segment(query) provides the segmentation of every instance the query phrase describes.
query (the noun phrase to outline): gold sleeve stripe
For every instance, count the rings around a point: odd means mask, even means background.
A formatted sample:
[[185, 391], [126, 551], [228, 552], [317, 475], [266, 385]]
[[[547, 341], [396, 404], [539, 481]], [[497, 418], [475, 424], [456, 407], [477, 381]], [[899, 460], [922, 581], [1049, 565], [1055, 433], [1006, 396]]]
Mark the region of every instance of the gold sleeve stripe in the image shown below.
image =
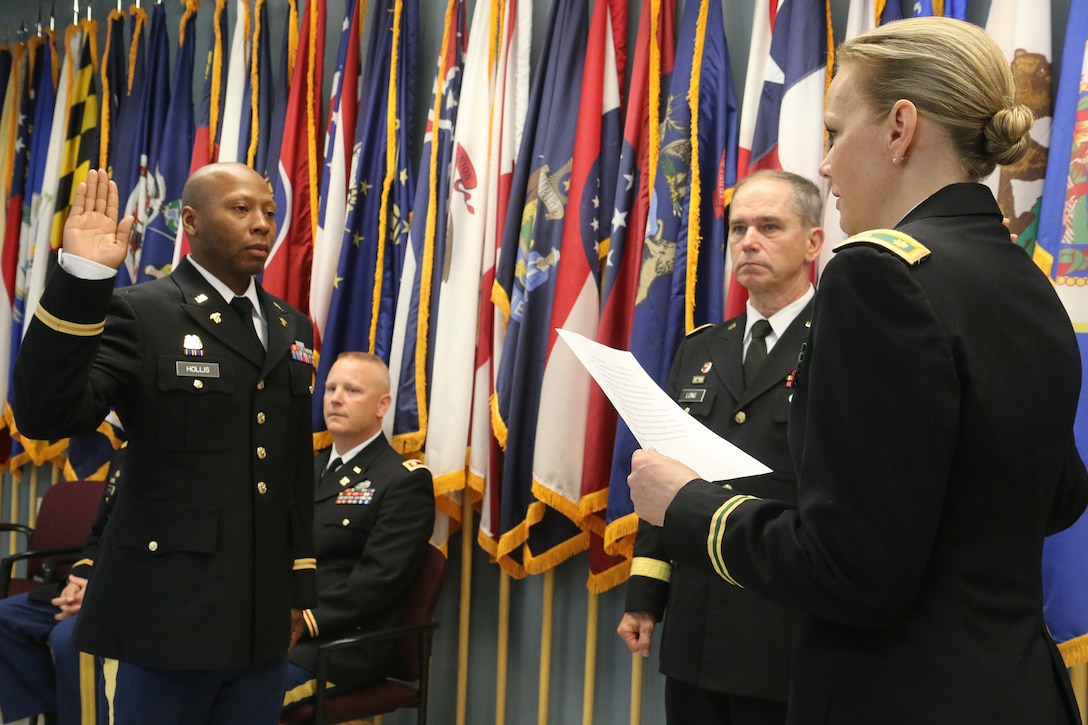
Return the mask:
[[711, 520], [707, 542], [707, 550], [712, 565], [716, 573], [722, 578], [731, 584], [743, 588], [729, 573], [721, 554], [720, 544], [724, 534], [728, 517], [741, 504], [749, 500], [756, 500], [755, 496], [739, 495], [730, 498], [716, 511]]
[[311, 569], [316, 569], [316, 558], [301, 558], [295, 560], [293, 566], [293, 570], [296, 571]]
[[316, 638], [319, 633], [319, 629], [311, 609], [305, 609], [303, 612], [303, 619], [312, 638]]
[[78, 566], [85, 565], [93, 565], [93, 560], [89, 558], [85, 558], [77, 561], [72, 565], [73, 568]]
[[70, 322], [59, 318], [50, 313], [39, 303], [35, 313], [36, 318], [48, 327], [63, 334], [84, 337], [89, 337], [101, 334], [104, 329], [105, 321], [87, 324]]
[[667, 562], [647, 557], [635, 557], [632, 561], [630, 576], [642, 576], [662, 581], [668, 583], [671, 578], [671, 565]]

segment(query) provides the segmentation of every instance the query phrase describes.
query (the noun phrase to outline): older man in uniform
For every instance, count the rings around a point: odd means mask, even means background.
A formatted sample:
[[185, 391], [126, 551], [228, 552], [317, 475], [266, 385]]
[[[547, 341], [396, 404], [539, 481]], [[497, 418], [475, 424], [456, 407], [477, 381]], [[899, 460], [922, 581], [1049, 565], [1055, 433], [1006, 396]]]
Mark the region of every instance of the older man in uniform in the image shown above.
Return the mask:
[[308, 318], [255, 283], [275, 239], [275, 204], [266, 182], [246, 165], [221, 162], [193, 173], [183, 192], [182, 222], [192, 250], [169, 277], [114, 291], [114, 272], [125, 259], [133, 218], [118, 219], [118, 192], [103, 170], [91, 171], [79, 188], [64, 230], [63, 251], [28, 328], [15, 367], [15, 417], [23, 434], [50, 440], [92, 430], [112, 406], [130, 438], [123, 479], [76, 628], [76, 645], [92, 654], [117, 660], [113, 715], [117, 724], [277, 723], [292, 621], [316, 601], [312, 523], [312, 328]]
[[[291, 650], [285, 708], [315, 694], [314, 672], [319, 644], [350, 634], [395, 626], [405, 605], [404, 601], [432, 531], [436, 512], [431, 472], [418, 461], [401, 457], [388, 443], [380, 427], [391, 402], [389, 369], [378, 356], [361, 352], [344, 352], [339, 355], [327, 375], [323, 403], [324, 420], [334, 444], [316, 457], [315, 476], [319, 481], [314, 496], [314, 534], [317, 556], [318, 608], [306, 610], [292, 634], [299, 643]], [[391, 667], [394, 642], [340, 651], [330, 661], [329, 678], [335, 686], [362, 686], [385, 678]]]
[[[747, 176], [736, 186], [729, 212], [729, 245], [735, 277], [750, 293], [745, 313], [718, 326], [706, 325], [690, 333], [676, 352], [666, 391], [696, 419], [773, 469], [773, 473], [750, 480], [751, 493], [762, 497], [796, 501], [796, 480], [788, 448], [786, 426], [791, 393], [786, 384], [807, 335], [814, 292], [809, 271], [823, 244], [820, 191], [808, 180], [789, 172], [763, 171]], [[783, 606], [730, 585], [706, 570], [671, 562], [662, 544], [660, 529], [643, 521], [639, 526], [623, 618], [617, 632], [632, 651], [648, 656], [656, 623], [667, 613], [660, 654], [660, 671], [666, 675], [666, 713], [669, 724], [696, 723], [731, 725], [780, 725], [785, 722], [793, 614]]]

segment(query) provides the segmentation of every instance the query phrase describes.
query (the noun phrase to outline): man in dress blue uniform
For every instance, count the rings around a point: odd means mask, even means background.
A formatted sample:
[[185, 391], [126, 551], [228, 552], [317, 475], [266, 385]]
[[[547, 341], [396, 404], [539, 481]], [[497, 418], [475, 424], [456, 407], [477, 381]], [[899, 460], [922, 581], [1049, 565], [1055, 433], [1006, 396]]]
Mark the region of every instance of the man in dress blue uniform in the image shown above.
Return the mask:
[[[746, 177], [736, 186], [729, 212], [729, 246], [736, 280], [749, 291], [745, 314], [715, 326], [706, 325], [688, 334], [675, 355], [666, 390], [686, 411], [723, 437], [769, 466], [774, 473], [749, 481], [753, 495], [795, 502], [796, 482], [786, 432], [791, 392], [785, 384], [808, 333], [814, 290], [810, 281], [810, 267], [819, 255], [824, 235], [819, 223], [822, 210], [820, 193], [811, 181], [786, 171], [760, 171]], [[667, 613], [660, 651], [660, 670], [666, 677], [666, 713], [669, 724], [778, 725], [785, 723], [793, 613], [781, 604], [732, 586], [709, 571], [670, 560], [661, 540], [661, 529], [640, 520], [623, 617], [617, 631], [631, 650], [648, 656], [656, 623]]]
[[103, 170], [91, 171], [77, 192], [64, 232], [63, 249], [29, 325], [14, 368], [15, 417], [23, 434], [51, 440], [93, 430], [112, 406], [130, 439], [123, 474], [125, 485], [117, 497], [75, 631], [80, 650], [117, 661], [112, 711], [116, 724], [277, 723], [292, 621], [315, 602], [312, 442], [310, 407], [313, 368], [312, 327], [307, 317], [255, 284], [275, 239], [274, 200], [265, 180], [244, 164], [219, 163], [196, 170], [183, 189], [182, 223], [193, 250], [168, 277], [114, 291], [114, 274], [126, 256], [133, 218], [118, 219], [118, 191]]
[[[298, 642], [289, 653], [288, 683], [283, 705], [288, 706], [314, 694], [317, 646], [350, 634], [395, 626], [433, 528], [435, 512], [432, 477], [428, 469], [418, 461], [403, 458], [388, 443], [380, 427], [391, 402], [389, 370], [378, 356], [361, 352], [344, 352], [336, 359], [327, 376], [323, 402], [324, 419], [334, 445], [319, 454], [315, 460], [314, 533], [317, 556], [318, 607], [305, 610], [292, 635]], [[331, 659], [329, 678], [335, 686], [362, 686], [384, 679], [390, 671], [394, 642], [341, 651]]]

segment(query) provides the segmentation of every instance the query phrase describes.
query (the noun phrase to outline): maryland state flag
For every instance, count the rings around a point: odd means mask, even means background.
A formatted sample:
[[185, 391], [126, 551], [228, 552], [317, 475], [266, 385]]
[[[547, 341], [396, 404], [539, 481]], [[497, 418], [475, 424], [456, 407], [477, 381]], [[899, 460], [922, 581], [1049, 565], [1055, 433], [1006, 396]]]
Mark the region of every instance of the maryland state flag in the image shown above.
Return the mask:
[[60, 246], [63, 227], [68, 215], [68, 210], [79, 184], [84, 181], [91, 166], [99, 162], [99, 111], [97, 81], [97, 22], [84, 20], [77, 26], [70, 26], [66, 34], [67, 51], [73, 54], [72, 77], [69, 89], [65, 142], [58, 183], [56, 208], [54, 213], [51, 240], [54, 250]]
[[[498, 552], [501, 564], [514, 576], [542, 572], [587, 547], [588, 539], [570, 520], [536, 500], [532, 492], [533, 460], [552, 305], [556, 291], [557, 268], [562, 254], [583, 254], [581, 247], [564, 252], [561, 247], [571, 179], [576, 123], [572, 123], [573, 112], [578, 108], [588, 34], [588, 6], [580, 0], [558, 0], [552, 6], [534, 81], [513, 182], [496, 274], [496, 289], [509, 313], [491, 413], [496, 435], [505, 450], [501, 499], [502, 515]], [[528, 545], [531, 527], [534, 541]]]
[[[1070, 10], [1050, 139], [1050, 151], [1040, 217], [1038, 241], [1030, 251], [1035, 261], [1051, 278], [1068, 312], [1078, 338], [1084, 370], [1081, 378], [1088, 381], [1088, 3], [1074, 3]], [[1044, 606], [1047, 625], [1069, 667], [1088, 661], [1088, 517], [1084, 516], [1072, 527], [1046, 540], [1044, 548]], [[1088, 459], [1088, 385], [1082, 384], [1074, 433], [1082, 458]]]

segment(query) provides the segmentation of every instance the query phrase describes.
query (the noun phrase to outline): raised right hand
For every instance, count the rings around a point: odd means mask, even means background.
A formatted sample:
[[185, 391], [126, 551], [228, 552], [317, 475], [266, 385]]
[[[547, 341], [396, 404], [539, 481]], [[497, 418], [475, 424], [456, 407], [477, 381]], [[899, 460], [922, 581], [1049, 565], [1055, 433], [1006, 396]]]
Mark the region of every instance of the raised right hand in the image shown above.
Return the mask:
[[127, 255], [129, 238], [135, 217], [126, 217], [118, 223], [119, 211], [119, 195], [117, 187], [104, 169], [88, 171], [87, 180], [78, 186], [63, 232], [63, 247], [66, 254], [71, 254], [91, 260], [115, 269], [119, 268]]

